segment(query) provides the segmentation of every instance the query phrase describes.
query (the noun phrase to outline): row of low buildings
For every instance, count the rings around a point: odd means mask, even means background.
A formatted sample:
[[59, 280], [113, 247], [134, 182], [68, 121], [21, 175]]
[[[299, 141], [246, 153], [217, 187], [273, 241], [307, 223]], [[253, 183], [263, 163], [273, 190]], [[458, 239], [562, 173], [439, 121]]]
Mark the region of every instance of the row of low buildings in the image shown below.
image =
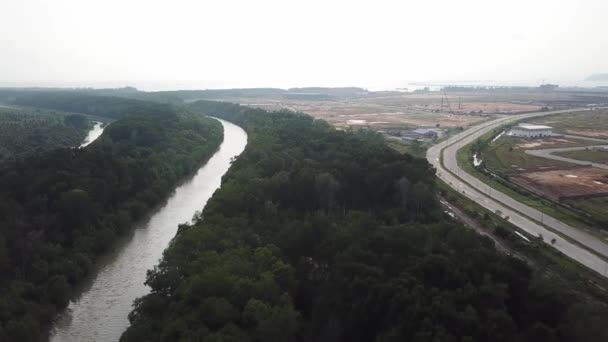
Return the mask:
[[[399, 141], [403, 143], [410, 143], [415, 141], [422, 142], [431, 142], [437, 139], [443, 135], [444, 131], [438, 128], [417, 128], [415, 129], [393, 129], [379, 132], [385, 135], [387, 139]], [[507, 133], [508, 136], [523, 138], [534, 138], [555, 137], [560, 135], [553, 133], [553, 128], [549, 126], [525, 123], [521, 123], [516, 126], [512, 127]]]
[[381, 131], [388, 139], [395, 140], [399, 141], [403, 143], [410, 143], [415, 141], [422, 142], [430, 142], [435, 140], [443, 134], [443, 131], [439, 129], [427, 128], [418, 128], [416, 129], [396, 129], [385, 131]]

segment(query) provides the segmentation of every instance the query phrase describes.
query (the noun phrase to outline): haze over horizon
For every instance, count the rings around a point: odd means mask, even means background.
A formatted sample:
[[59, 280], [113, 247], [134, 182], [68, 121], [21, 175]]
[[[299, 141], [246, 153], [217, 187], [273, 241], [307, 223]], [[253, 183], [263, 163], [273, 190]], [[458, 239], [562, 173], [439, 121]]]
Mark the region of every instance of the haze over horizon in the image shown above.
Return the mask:
[[575, 85], [594, 73], [608, 72], [608, 40], [602, 36], [608, 29], [604, 16], [608, 11], [608, 3], [602, 0], [528, 1], [519, 0], [507, 2], [473, 0], [420, 2], [404, 1], [264, 1], [141, 1], [9, 0], [1, 3], [0, 38], [0, 86], [115, 86], [132, 85], [151, 90], [163, 82], [184, 88], [196, 84], [206, 88], [249, 87], [339, 86], [390, 87], [405, 86], [407, 81], [457, 81], [488, 80], [510, 84], [538, 84], [543, 82]]

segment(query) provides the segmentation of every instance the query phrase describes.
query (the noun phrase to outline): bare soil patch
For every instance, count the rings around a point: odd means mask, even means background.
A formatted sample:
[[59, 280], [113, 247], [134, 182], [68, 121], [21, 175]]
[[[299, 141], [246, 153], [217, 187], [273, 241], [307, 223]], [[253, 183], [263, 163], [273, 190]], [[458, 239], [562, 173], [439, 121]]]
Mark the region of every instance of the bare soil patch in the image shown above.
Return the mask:
[[[541, 106], [525, 104], [518, 104], [503, 102], [462, 102], [459, 107], [458, 99], [450, 99], [450, 107], [454, 112], [461, 113], [479, 112], [480, 111], [484, 113], [489, 113], [510, 114], [541, 110]], [[430, 109], [441, 109], [441, 105], [434, 104], [429, 106]], [[444, 104], [443, 110], [447, 110], [447, 104]]]
[[577, 135], [596, 138], [608, 138], [608, 130], [585, 129], [567, 129], [566, 131], [568, 134]]
[[542, 139], [522, 139], [521, 142], [516, 145], [515, 144], [515, 148], [528, 149], [538, 149], [551, 148], [574, 147], [585, 146], [591, 143], [581, 140], [572, 139], [564, 138], [544, 138]]
[[[534, 105], [503, 102], [484, 102], [473, 96], [449, 96], [450, 107], [441, 93], [428, 94], [397, 94], [384, 95], [380, 94], [367, 96], [337, 98], [333, 100], [318, 101], [298, 100], [282, 98], [236, 98], [227, 100], [243, 104], [260, 107], [270, 110], [284, 108], [306, 113], [316, 118], [323, 119], [337, 127], [344, 128], [351, 126], [362, 126], [361, 122], [356, 120], [366, 120], [364, 125], [373, 128], [402, 127], [432, 127], [438, 124], [442, 127], [467, 127], [485, 119], [479, 112], [486, 114], [491, 113], [511, 113], [537, 110], [541, 107]], [[441, 105], [442, 99], [444, 103], [443, 110]]]
[[530, 172], [521, 173], [510, 177], [511, 181], [523, 187], [532, 192], [556, 201], [572, 198], [579, 198], [608, 196], [608, 170], [589, 167], [577, 168]]

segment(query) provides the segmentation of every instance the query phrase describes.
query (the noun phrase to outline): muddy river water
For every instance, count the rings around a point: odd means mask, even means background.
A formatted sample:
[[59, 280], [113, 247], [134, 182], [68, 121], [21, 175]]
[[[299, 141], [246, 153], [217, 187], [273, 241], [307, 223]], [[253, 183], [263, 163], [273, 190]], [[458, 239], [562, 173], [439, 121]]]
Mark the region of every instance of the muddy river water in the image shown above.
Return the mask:
[[149, 288], [144, 285], [146, 271], [158, 263], [163, 251], [175, 235], [179, 224], [189, 222], [197, 210], [202, 210], [210, 197], [221, 184], [221, 178], [229, 168], [232, 158], [239, 155], [244, 149], [247, 143], [247, 134], [239, 127], [226, 121], [220, 120], [224, 128], [224, 140], [219, 149], [194, 176], [177, 187], [174, 193], [163, 206], [158, 208], [146, 221], [135, 227], [133, 234], [125, 238], [112, 253], [101, 260], [94, 276], [84, 285], [78, 296], [73, 298], [68, 307], [58, 318], [52, 331], [50, 341], [58, 342], [118, 341], [121, 335], [128, 326], [128, 314], [131, 310], [133, 301], [149, 292]]
[[94, 126], [88, 133], [81, 145], [79, 146], [80, 148], [85, 147], [90, 144], [98, 138], [102, 134], [105, 127], [103, 123], [95, 121]]

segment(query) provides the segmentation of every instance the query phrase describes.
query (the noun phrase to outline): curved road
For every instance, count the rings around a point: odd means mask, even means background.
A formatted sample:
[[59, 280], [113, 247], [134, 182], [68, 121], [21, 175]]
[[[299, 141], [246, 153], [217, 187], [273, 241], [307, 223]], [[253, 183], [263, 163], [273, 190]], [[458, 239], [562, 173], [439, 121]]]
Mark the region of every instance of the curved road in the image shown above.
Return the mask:
[[573, 147], [559, 148], [555, 148], [535, 150], [526, 150], [525, 153], [531, 155], [543, 158], [566, 162], [575, 164], [579, 165], [592, 166], [597, 168], [608, 169], [608, 164], [602, 163], [598, 163], [580, 160], [565, 157], [554, 154], [556, 153], [574, 151], [579, 151], [596, 148], [608, 147], [608, 145], [594, 145], [596, 146]]
[[[485, 208], [494, 212], [500, 211], [502, 216], [507, 219], [513, 224], [533, 236], [541, 234], [547, 244], [573, 259], [604, 276], [608, 278], [608, 262], [597, 255], [608, 257], [608, 244], [585, 232], [570, 226], [533, 208], [519, 202], [503, 193], [496, 190], [462, 170], [457, 164], [456, 155], [457, 151], [490, 131], [503, 125], [524, 119], [556, 114], [588, 110], [589, 109], [576, 109], [524, 114], [502, 117], [470, 128], [430, 148], [427, 152], [427, 159], [437, 170], [437, 176], [457, 191]], [[571, 242], [562, 236], [566, 236], [577, 243]], [[553, 238], [557, 242], [553, 244], [549, 243]], [[439, 160], [443, 157], [443, 165]], [[544, 228], [549, 226], [551, 230]]]

